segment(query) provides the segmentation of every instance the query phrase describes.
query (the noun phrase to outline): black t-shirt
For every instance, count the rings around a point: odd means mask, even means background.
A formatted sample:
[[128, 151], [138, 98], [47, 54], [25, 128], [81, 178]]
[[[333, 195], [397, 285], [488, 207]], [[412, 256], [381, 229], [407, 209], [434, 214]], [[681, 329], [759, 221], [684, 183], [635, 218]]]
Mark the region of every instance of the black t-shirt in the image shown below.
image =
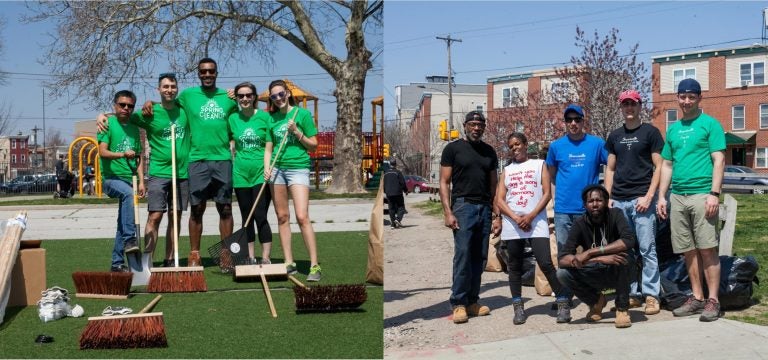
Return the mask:
[[616, 163], [611, 194], [612, 199], [625, 201], [634, 199], [646, 194], [650, 186], [654, 169], [652, 159], [652, 152], [660, 153], [663, 147], [664, 142], [658, 129], [650, 124], [644, 123], [637, 128], [630, 130], [623, 126], [611, 132], [605, 144], [607, 152], [616, 156]]
[[477, 203], [490, 203], [495, 189], [490, 188], [490, 176], [497, 176], [495, 171], [498, 167], [498, 160], [495, 150], [489, 145], [481, 141], [471, 142], [461, 139], [450, 143], [443, 149], [441, 160], [441, 166], [452, 167], [451, 181], [452, 185], [451, 202], [458, 197], [464, 197], [468, 202]]
[[634, 233], [629, 226], [625, 217], [621, 210], [616, 208], [609, 208], [605, 223], [600, 225], [592, 224], [589, 220], [589, 215], [585, 214], [575, 219], [569, 233], [562, 252], [560, 252], [558, 258], [561, 258], [566, 255], [575, 255], [577, 247], [580, 246], [585, 250], [592, 248], [593, 246], [598, 247], [602, 245], [602, 240], [604, 235], [607, 244], [621, 239], [625, 244], [627, 249], [631, 249], [635, 246], [636, 238]]

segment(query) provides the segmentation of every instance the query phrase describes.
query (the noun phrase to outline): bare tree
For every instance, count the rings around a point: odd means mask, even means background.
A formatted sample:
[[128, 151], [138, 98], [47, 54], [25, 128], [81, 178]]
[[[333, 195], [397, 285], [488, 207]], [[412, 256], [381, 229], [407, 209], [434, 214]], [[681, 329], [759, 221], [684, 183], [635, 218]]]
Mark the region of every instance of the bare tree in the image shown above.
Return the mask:
[[[199, 58], [206, 56], [216, 57], [223, 65], [256, 54], [268, 65], [276, 63], [274, 41], [281, 38], [293, 45], [325, 70], [336, 83], [335, 91], [337, 115], [333, 177], [334, 181], [328, 193], [364, 192], [359, 170], [362, 158], [362, 143], [361, 139], [363, 98], [367, 71], [372, 68], [372, 52], [365, 40], [367, 34], [381, 34], [383, 1], [329, 1], [325, 2], [277, 1], [180, 1], [165, 0], [152, 2], [72, 1], [40, 2], [31, 6], [35, 13], [28, 21], [55, 21], [58, 31], [43, 60], [58, 76], [48, 85], [55, 97], [71, 91], [78, 98], [87, 98], [93, 104], [104, 103], [118, 84], [153, 86], [143, 79], [153, 78], [161, 61], [168, 61], [172, 70], [185, 75], [193, 72]], [[333, 31], [342, 28], [345, 32], [343, 46], [328, 41]], [[342, 48], [342, 57], [331, 51]]]
[[[0, 69], [0, 85], [4, 85], [7, 83], [8, 73]], [[5, 34], [5, 21], [4, 17], [0, 17], [0, 35]], [[4, 46], [3, 39], [4, 38], [0, 37], [0, 57], [1, 59], [4, 55]]]
[[606, 35], [601, 38], [596, 30], [590, 39], [584, 31], [576, 27], [575, 45], [581, 49], [581, 55], [571, 57], [571, 66], [556, 70], [556, 73], [575, 88], [571, 89], [560, 88], [560, 93], [554, 93], [559, 99], [569, 102], [577, 102], [584, 108], [592, 134], [606, 139], [610, 132], [623, 124], [623, 120], [618, 103], [618, 96], [623, 90], [634, 89], [642, 94], [644, 104], [641, 117], [645, 120], [650, 119], [649, 97], [651, 86], [651, 80], [643, 63], [637, 59], [638, 44], [631, 46], [627, 54], [620, 56], [618, 46], [621, 41], [618, 29], [614, 28]]
[[16, 123], [10, 119], [13, 117], [12, 112], [12, 106], [9, 104], [4, 102], [0, 104], [0, 135], [8, 135], [12, 133], [16, 128]]
[[61, 146], [67, 144], [67, 142], [59, 129], [49, 129], [48, 133], [45, 138], [46, 140], [46, 146], [53, 147]]

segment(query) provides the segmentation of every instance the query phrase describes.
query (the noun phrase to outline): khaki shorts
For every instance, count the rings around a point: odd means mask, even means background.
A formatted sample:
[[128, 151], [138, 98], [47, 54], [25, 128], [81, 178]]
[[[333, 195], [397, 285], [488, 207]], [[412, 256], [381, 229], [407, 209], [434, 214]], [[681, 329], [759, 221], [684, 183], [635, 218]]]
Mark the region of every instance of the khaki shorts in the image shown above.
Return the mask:
[[718, 216], [716, 215], [710, 218], [705, 218], [705, 204], [708, 194], [701, 194], [685, 195], [671, 194], [669, 207], [670, 215], [671, 240], [674, 253], [680, 254], [695, 249], [709, 249], [719, 246], [716, 227]]

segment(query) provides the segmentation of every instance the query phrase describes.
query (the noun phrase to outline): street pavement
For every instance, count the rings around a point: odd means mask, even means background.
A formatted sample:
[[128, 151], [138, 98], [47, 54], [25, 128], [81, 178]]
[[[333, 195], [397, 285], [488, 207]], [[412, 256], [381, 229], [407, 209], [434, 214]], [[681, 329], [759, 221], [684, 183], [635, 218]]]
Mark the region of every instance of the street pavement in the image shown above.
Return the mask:
[[385, 228], [385, 265], [386, 281], [384, 287], [384, 355], [385, 359], [603, 359], [768, 359], [768, 327], [749, 324], [723, 318], [711, 323], [701, 323], [696, 316], [676, 318], [666, 309], [656, 315], [646, 316], [640, 308], [630, 310], [633, 325], [627, 329], [615, 329], [610, 300], [604, 312], [604, 319], [595, 324], [584, 321], [588, 308], [577, 300], [572, 311], [573, 321], [568, 324], [555, 324], [555, 312], [550, 309], [553, 297], [537, 295], [532, 287], [522, 287], [528, 321], [518, 326], [512, 324], [513, 313], [506, 273], [486, 272], [483, 277], [479, 302], [491, 306], [490, 316], [470, 318], [467, 324], [453, 325], [448, 298], [450, 294], [453, 242], [450, 230], [444, 227], [442, 217], [427, 216], [413, 205], [436, 195], [416, 194], [405, 197], [408, 213], [403, 220], [404, 228], [396, 229]]

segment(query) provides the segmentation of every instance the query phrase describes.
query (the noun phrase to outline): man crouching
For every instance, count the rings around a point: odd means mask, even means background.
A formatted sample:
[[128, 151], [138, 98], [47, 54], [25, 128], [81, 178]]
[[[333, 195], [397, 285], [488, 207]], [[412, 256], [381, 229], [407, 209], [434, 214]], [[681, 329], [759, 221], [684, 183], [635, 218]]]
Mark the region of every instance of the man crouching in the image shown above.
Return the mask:
[[[602, 320], [602, 311], [607, 302], [602, 292], [606, 289], [616, 289], [616, 304], [615, 327], [620, 328], [631, 327], [631, 320], [628, 313], [630, 285], [631, 280], [636, 272], [634, 257], [628, 254], [635, 245], [636, 239], [621, 211], [615, 208], [608, 209], [609, 194], [602, 185], [589, 185], [582, 192], [582, 200], [587, 213], [576, 219], [568, 235], [567, 241], [559, 256], [559, 268], [557, 276], [562, 285], [571, 288], [576, 296], [590, 308], [586, 320], [592, 322]], [[585, 250], [577, 254], [576, 250], [579, 245]]]

